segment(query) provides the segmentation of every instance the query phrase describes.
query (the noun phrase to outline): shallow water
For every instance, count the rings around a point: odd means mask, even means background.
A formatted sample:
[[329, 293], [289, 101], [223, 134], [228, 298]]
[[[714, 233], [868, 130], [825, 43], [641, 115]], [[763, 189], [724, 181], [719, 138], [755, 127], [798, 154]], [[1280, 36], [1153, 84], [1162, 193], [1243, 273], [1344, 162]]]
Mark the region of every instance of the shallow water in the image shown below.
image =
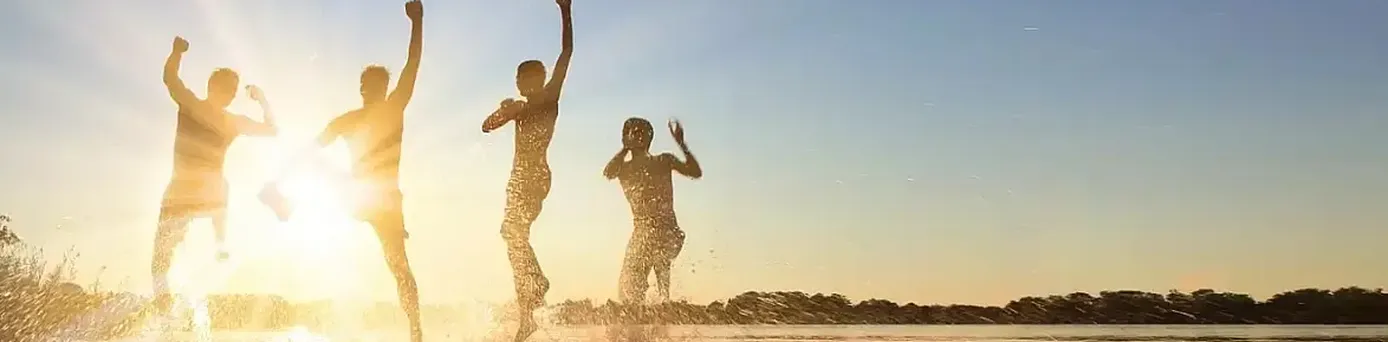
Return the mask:
[[[608, 341], [634, 332], [655, 341], [969, 341], [973, 342], [1032, 341], [1338, 341], [1388, 341], [1388, 326], [1124, 326], [1118, 325], [1050, 326], [1001, 325], [947, 326], [910, 326], [837, 325], [833, 326], [684, 326], [623, 328], [595, 326], [560, 327], [552, 326], [542, 328], [528, 341]], [[213, 334], [212, 341], [405, 341], [407, 336], [403, 330], [315, 335], [302, 332], [226, 332]], [[481, 332], [451, 331], [445, 328], [426, 329], [429, 341], [506, 341], [503, 330], [497, 329]], [[192, 334], [135, 337], [119, 341], [197, 341]]]

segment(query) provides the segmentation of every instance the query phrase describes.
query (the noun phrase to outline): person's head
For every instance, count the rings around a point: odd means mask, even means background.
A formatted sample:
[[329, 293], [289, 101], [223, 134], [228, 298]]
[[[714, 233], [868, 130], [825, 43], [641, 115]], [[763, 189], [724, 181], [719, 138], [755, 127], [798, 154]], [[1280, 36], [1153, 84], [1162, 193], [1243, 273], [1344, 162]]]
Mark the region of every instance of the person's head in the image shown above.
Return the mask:
[[651, 123], [645, 119], [637, 117], [631, 117], [624, 122], [622, 144], [629, 149], [636, 151], [644, 151], [649, 150], [653, 139], [653, 127]]
[[373, 104], [379, 102], [384, 101], [387, 96], [388, 88], [390, 80], [390, 73], [384, 66], [376, 65], [369, 65], [361, 72], [360, 79], [360, 92], [364, 104]]
[[529, 97], [540, 92], [543, 88], [547, 76], [547, 72], [543, 63], [537, 60], [528, 60], [520, 63], [517, 69], [516, 81], [516, 85], [520, 95]]
[[233, 70], [226, 68], [219, 68], [214, 70], [208, 80], [207, 91], [207, 102], [219, 108], [224, 108], [230, 105], [237, 95], [239, 84], [239, 75]]

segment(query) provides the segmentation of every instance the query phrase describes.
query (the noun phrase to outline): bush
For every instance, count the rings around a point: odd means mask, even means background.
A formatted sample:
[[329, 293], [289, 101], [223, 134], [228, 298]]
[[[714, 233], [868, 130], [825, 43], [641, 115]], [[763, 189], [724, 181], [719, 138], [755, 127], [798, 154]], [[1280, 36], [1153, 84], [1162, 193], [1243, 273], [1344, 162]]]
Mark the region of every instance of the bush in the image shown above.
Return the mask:
[[94, 283], [90, 291], [72, 282], [75, 275], [73, 266], [74, 254], [68, 253], [51, 268], [42, 258], [42, 250], [24, 244], [8, 227], [9, 218], [0, 214], [0, 341], [30, 341], [64, 339], [109, 339], [130, 332], [134, 316], [127, 313], [136, 305], [129, 297], [99, 292]]

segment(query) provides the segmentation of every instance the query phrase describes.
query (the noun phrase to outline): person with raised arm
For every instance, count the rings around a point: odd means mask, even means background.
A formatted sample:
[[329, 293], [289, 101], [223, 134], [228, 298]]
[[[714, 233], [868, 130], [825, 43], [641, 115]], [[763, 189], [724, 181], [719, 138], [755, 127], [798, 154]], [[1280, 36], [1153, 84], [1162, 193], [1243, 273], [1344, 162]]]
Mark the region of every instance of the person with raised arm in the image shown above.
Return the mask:
[[[351, 158], [351, 176], [353, 185], [351, 200], [355, 218], [372, 225], [382, 246], [385, 260], [396, 281], [398, 298], [409, 322], [411, 340], [417, 342], [423, 340], [416, 280], [406, 253], [405, 242], [409, 235], [405, 227], [403, 208], [403, 195], [399, 186], [399, 175], [404, 126], [404, 112], [413, 95], [422, 51], [423, 6], [419, 0], [408, 0], [404, 7], [412, 26], [407, 60], [394, 90], [389, 90], [390, 74], [384, 66], [368, 65], [360, 74], [360, 93], [363, 102], [360, 108], [346, 112], [330, 121], [311, 147], [304, 151], [302, 157], [292, 160], [299, 162], [322, 162], [317, 157], [317, 151], [341, 138], [346, 142]], [[261, 201], [272, 207], [281, 220], [288, 220], [292, 212], [292, 205], [277, 192], [277, 180], [266, 185], [260, 194]]]
[[236, 97], [239, 84], [239, 74], [228, 68], [216, 68], [208, 80], [206, 99], [199, 99], [184, 83], [178, 75], [183, 55], [189, 48], [189, 43], [181, 37], [174, 37], [171, 55], [166, 60], [163, 72], [163, 81], [171, 97], [178, 106], [171, 179], [166, 188], [161, 201], [158, 225], [154, 240], [151, 267], [156, 304], [161, 311], [167, 310], [172, 300], [167, 277], [175, 249], [185, 237], [187, 226], [194, 218], [211, 218], [217, 246], [217, 258], [225, 261], [229, 256], [225, 245], [227, 194], [227, 184], [224, 175], [224, 164], [228, 148], [238, 136], [272, 136], [278, 134], [271, 109], [261, 90], [253, 85], [245, 86], [250, 98], [258, 102], [263, 110], [263, 121], [257, 121], [245, 116], [232, 113], [226, 109]]
[[562, 49], [547, 83], [545, 66], [538, 60], [523, 61], [517, 66], [516, 86], [523, 99], [506, 99], [482, 123], [482, 132], [489, 133], [512, 121], [515, 127], [513, 168], [507, 186], [506, 206], [501, 231], [513, 271], [516, 300], [521, 319], [514, 341], [521, 342], [536, 330], [533, 311], [544, 304], [544, 297], [550, 285], [541, 268], [529, 240], [532, 223], [538, 218], [551, 187], [551, 171], [547, 161], [547, 152], [552, 140], [559, 111], [559, 100], [572, 56], [573, 38], [570, 0], [556, 0], [562, 19]]
[[671, 120], [668, 126], [671, 133], [684, 155], [684, 162], [670, 152], [652, 156], [649, 152], [653, 137], [653, 128], [648, 120], [633, 117], [626, 120], [623, 129], [622, 148], [609, 162], [602, 172], [606, 179], [618, 179], [631, 208], [634, 227], [622, 265], [619, 277], [619, 300], [626, 304], [640, 304], [644, 302], [644, 295], [648, 286], [647, 277], [653, 270], [657, 279], [657, 292], [662, 301], [668, 301], [670, 290], [670, 271], [673, 260], [678, 256], [684, 245], [685, 233], [680, 229], [674, 210], [673, 184], [672, 173], [678, 173], [692, 179], [699, 179], [703, 175], [701, 167], [685, 142], [683, 128], [678, 121]]

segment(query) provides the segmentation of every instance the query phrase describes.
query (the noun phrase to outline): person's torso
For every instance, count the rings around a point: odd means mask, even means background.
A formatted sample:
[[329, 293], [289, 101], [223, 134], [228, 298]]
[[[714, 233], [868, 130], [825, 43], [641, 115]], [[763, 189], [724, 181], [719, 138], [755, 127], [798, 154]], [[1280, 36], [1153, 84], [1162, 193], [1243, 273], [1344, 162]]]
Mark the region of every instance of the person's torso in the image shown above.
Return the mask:
[[671, 171], [668, 165], [661, 162], [658, 156], [652, 156], [647, 158], [635, 159], [625, 163], [619, 176], [619, 180], [632, 211], [633, 217], [640, 219], [674, 217], [673, 200], [673, 188]]
[[227, 150], [237, 136], [231, 124], [229, 115], [220, 109], [203, 103], [188, 106], [179, 106], [174, 147], [174, 178], [219, 178], [223, 171]]
[[516, 167], [547, 167], [547, 151], [552, 141], [558, 114], [558, 100], [542, 100], [527, 104], [524, 110], [530, 111], [515, 121], [515, 154], [513, 162]]
[[382, 185], [394, 186], [398, 181], [401, 156], [401, 146], [403, 139], [403, 109], [389, 107], [384, 103], [356, 110], [347, 114], [353, 116], [349, 123], [350, 127], [343, 132], [342, 138], [346, 141], [352, 162], [353, 175], [358, 178], [383, 183]]

